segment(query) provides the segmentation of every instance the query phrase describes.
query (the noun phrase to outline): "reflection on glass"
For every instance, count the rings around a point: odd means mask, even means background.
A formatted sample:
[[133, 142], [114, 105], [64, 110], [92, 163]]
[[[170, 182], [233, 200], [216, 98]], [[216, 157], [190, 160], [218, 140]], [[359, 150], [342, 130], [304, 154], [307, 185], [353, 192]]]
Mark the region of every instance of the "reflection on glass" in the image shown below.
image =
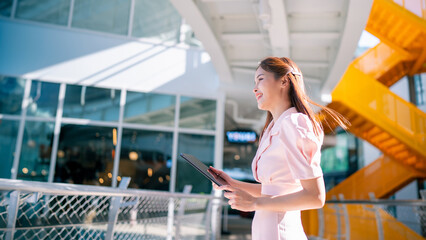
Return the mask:
[[328, 148], [322, 150], [321, 155], [321, 166], [324, 173], [341, 172], [347, 171], [349, 168], [349, 156], [350, 150], [354, 150], [356, 146], [351, 146], [349, 139], [354, 137], [345, 133], [340, 133], [336, 135], [336, 146]]
[[216, 106], [216, 100], [210, 100], [194, 98], [186, 97], [181, 97], [180, 112], [180, 117], [179, 126], [183, 128], [190, 128], [211, 130], [215, 130]]
[[99, 31], [123, 35], [127, 35], [130, 9], [130, 0], [75, 0], [74, 7], [72, 25], [74, 27]]
[[176, 41], [179, 36], [179, 31], [181, 23], [181, 19], [180, 15], [174, 7], [169, 0], [140, 0], [135, 2], [134, 17], [133, 23], [132, 36], [139, 38], [146, 38], [159, 40], [164, 41]]
[[80, 184], [111, 186], [111, 181], [115, 148], [114, 141], [116, 138], [117, 130], [113, 128], [89, 126], [69, 125], [62, 125], [61, 130], [58, 149], [54, 181], [60, 182]]
[[66, 86], [66, 93], [64, 102], [63, 117], [77, 118], [81, 118], [93, 120], [110, 121], [118, 121], [119, 116], [120, 98], [121, 91], [119, 90], [90, 87], [71, 85]]
[[[187, 153], [193, 155], [199, 159], [208, 166], [213, 166], [214, 158], [214, 136], [208, 136], [188, 134], [179, 134], [178, 153]], [[179, 156], [178, 155], [177, 168], [176, 192], [182, 192], [185, 185], [192, 185], [192, 193], [210, 193], [212, 188], [211, 182]]]
[[25, 79], [10, 77], [0, 76], [0, 114], [11, 114], [18, 115], [21, 113], [22, 101], [24, 93], [25, 83]]
[[17, 134], [19, 126], [19, 121], [16, 121], [0, 119], [0, 153], [1, 159], [0, 178], [11, 178], [11, 171], [13, 164], [14, 154], [16, 143]]
[[124, 129], [123, 130], [119, 169], [119, 177], [130, 176], [131, 180], [129, 187], [131, 188], [152, 189], [169, 191], [170, 175], [173, 134], [164, 132]]
[[4, 0], [0, 1], [0, 14], [1, 16], [10, 17], [11, 13], [11, 11], [13, 0]]
[[53, 122], [39, 122], [27, 121], [25, 124], [25, 128], [18, 170], [17, 175], [19, 179], [39, 181], [47, 181], [48, 177], [53, 140], [54, 124]]
[[148, 93], [132, 92], [128, 91], [126, 98], [126, 103], [124, 115], [124, 122], [131, 123], [137, 123], [153, 125], [169, 126], [173, 126], [174, 122], [175, 106], [175, 96], [159, 94]]
[[67, 25], [70, 5], [70, 0], [42, 0], [44, 1], [36, 0], [18, 0], [16, 14], [16, 18], [35, 21], [54, 24], [63, 25]]
[[32, 81], [30, 94], [29, 99], [29, 104], [27, 110], [27, 115], [30, 116], [53, 117], [55, 117], [57, 108], [59, 91], [59, 84], [55, 83], [51, 83], [38, 81]]

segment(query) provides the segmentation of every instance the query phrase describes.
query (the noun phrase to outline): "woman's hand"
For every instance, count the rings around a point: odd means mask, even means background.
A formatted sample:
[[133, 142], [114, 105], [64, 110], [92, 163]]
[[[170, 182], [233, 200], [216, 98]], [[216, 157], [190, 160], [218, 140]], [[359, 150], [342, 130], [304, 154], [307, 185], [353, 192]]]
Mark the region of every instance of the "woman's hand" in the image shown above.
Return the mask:
[[220, 190], [224, 190], [224, 197], [228, 199], [229, 199], [228, 204], [230, 205], [232, 209], [237, 209], [237, 210], [249, 212], [250, 211], [255, 211], [256, 204], [257, 198], [242, 190], [228, 185], [224, 185], [220, 187], [217, 188]]
[[[210, 166], [208, 170], [210, 174], [213, 174], [211, 175], [220, 181], [218, 182], [224, 182], [224, 186], [225, 185], [235, 186], [236, 181], [233, 179], [227, 174], [221, 170], [215, 168]], [[218, 186], [214, 183], [213, 184], [213, 188], [216, 190], [220, 190]]]

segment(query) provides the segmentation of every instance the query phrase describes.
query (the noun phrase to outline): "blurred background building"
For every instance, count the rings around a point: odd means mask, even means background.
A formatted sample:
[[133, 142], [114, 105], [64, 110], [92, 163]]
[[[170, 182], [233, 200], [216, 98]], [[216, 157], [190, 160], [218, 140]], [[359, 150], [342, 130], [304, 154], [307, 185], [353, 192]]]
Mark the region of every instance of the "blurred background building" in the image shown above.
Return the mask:
[[[117, 187], [124, 177], [131, 177], [128, 188], [180, 193], [190, 184], [193, 194], [212, 194], [212, 184], [179, 157], [180, 152], [193, 154], [207, 164], [223, 169], [238, 180], [254, 181], [251, 171], [251, 162], [257, 148], [257, 136], [265, 120], [265, 113], [259, 110], [252, 92], [255, 70], [260, 60], [267, 56], [288, 56], [298, 64], [303, 73], [307, 90], [313, 100], [337, 110], [353, 123], [348, 132], [338, 128], [327, 132], [322, 151], [322, 165], [329, 200], [370, 200], [374, 198], [397, 200], [419, 200], [425, 187], [426, 165], [426, 92], [426, 8], [424, 0], [328, 0], [324, 1], [252, 0], [0, 0], [0, 153], [1, 159], [0, 178], [31, 181]], [[353, 225], [342, 232], [335, 230], [349, 223], [331, 219], [336, 213], [331, 202], [322, 212], [312, 210], [304, 215], [305, 229], [309, 235], [334, 239], [344, 235], [361, 240], [358, 227], [371, 224], [367, 221], [360, 223], [349, 217]], [[389, 229], [396, 228], [407, 240], [425, 237], [425, 221], [417, 207], [408, 211], [396, 203], [381, 214], [389, 214]], [[346, 212], [372, 219], [374, 225], [377, 219], [352, 206]], [[371, 231], [371, 236], [391, 234], [386, 226]], [[331, 224], [325, 226], [312, 220], [322, 216]], [[246, 217], [250, 214], [232, 212]]]

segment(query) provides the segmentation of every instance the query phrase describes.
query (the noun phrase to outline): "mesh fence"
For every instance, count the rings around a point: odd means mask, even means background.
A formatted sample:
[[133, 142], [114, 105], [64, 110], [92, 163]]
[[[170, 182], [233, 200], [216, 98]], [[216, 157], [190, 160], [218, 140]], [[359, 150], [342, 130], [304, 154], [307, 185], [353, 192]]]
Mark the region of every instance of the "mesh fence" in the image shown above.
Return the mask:
[[[61, 195], [34, 193], [23, 193], [15, 191], [2, 191], [0, 198], [0, 239], [17, 239], [21, 240], [32, 239], [106, 239], [110, 230], [113, 239], [166, 239], [170, 235], [174, 239], [205, 239], [211, 231], [210, 216], [212, 197], [191, 197], [187, 195], [181, 197], [177, 194], [141, 194], [118, 196], [68, 195]], [[14, 223], [10, 221], [15, 211]]]

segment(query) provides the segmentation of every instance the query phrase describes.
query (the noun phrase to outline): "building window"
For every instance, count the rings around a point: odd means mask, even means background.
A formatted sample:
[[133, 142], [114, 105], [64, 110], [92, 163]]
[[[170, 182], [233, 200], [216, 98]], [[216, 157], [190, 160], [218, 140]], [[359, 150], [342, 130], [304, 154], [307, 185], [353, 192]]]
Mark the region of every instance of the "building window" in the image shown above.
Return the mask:
[[115, 128], [92, 126], [87, 126], [64, 124], [61, 128], [57, 157], [54, 181], [77, 184], [99, 185], [106, 186], [111, 186], [112, 182], [113, 161], [115, 152], [115, 139], [117, 139], [117, 131]]
[[0, 1], [0, 16], [9, 17], [11, 16], [11, 11], [13, 3], [13, 0], [4, 0]]
[[130, 10], [130, 0], [75, 0], [73, 14], [72, 27], [80, 28], [116, 34], [123, 35], [127, 35], [128, 31], [129, 16]]
[[126, 105], [124, 113], [124, 122], [129, 123], [145, 124], [150, 125], [170, 126], [174, 126], [175, 106], [176, 97], [175, 96], [160, 94], [150, 93], [146, 93], [134, 92], [128, 91], [126, 97]]
[[145, 130], [123, 129], [121, 148], [119, 170], [119, 176], [131, 177], [130, 188], [151, 189], [168, 191], [170, 182], [170, 172], [172, 160], [171, 158], [172, 154], [173, 134], [169, 132], [149, 131]]
[[11, 169], [12, 169], [15, 152], [17, 133], [18, 135], [19, 121], [0, 119], [0, 149], [1, 163], [0, 174], [0, 178], [11, 178]]
[[18, 179], [41, 181], [47, 181], [49, 172], [51, 155], [53, 142], [54, 124], [53, 122], [44, 122], [26, 121], [25, 125], [19, 164], [17, 175]]
[[[178, 153], [187, 153], [193, 155], [199, 159], [208, 166], [213, 166], [214, 160], [214, 136], [210, 136], [191, 134], [179, 134], [178, 147]], [[180, 157], [178, 157], [177, 164], [177, 170], [176, 191], [181, 193], [186, 185], [192, 185], [192, 193], [205, 193], [209, 194], [212, 190], [212, 186], [211, 182], [195, 169], [184, 160]]]
[[416, 99], [416, 104], [419, 106], [421, 106], [425, 104], [425, 98], [424, 83], [426, 80], [426, 76], [423, 74], [419, 75], [415, 75], [414, 78], [415, 91]]
[[119, 116], [120, 100], [121, 91], [119, 90], [98, 88], [94, 87], [79, 86], [73, 85], [68, 85], [66, 88], [66, 93], [64, 102], [63, 117], [87, 119], [101, 121], [118, 121]]
[[169, 0], [139, 0], [135, 2], [134, 15], [132, 33], [132, 37], [142, 38], [167, 42], [171, 41], [176, 42], [179, 37], [179, 33], [182, 20], [180, 15]]
[[56, 83], [52, 83], [37, 81], [32, 81], [31, 85], [31, 89], [29, 99], [29, 104], [27, 108], [27, 116], [52, 117], [56, 116], [57, 107], [58, 103], [59, 87], [60, 85]]
[[213, 130], [215, 129], [216, 107], [216, 101], [212, 100], [201, 99], [188, 97], [181, 97], [180, 110], [180, 114], [179, 127], [196, 129]]
[[4, 76], [0, 76], [0, 114], [6, 114], [19, 115], [21, 114], [22, 102], [25, 86], [25, 80], [21, 78], [8, 77]]
[[35, 21], [39, 22], [56, 24], [61, 25], [67, 25], [68, 21], [69, 12], [70, 6], [70, 0], [18, 0], [16, 14], [16, 18]]

